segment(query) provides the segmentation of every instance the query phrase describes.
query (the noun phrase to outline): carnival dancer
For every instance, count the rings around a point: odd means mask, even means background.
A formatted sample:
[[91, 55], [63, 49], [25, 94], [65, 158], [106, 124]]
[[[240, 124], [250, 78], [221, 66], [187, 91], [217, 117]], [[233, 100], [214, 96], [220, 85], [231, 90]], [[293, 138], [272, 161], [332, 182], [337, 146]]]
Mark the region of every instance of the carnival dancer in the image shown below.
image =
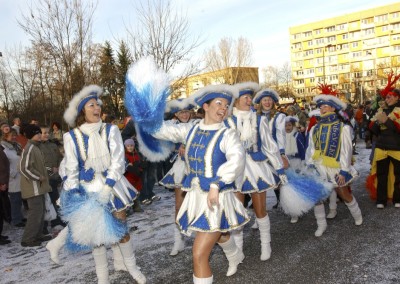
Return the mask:
[[[235, 85], [239, 90], [239, 98], [235, 100], [233, 111], [233, 115], [225, 120], [225, 125], [230, 128], [235, 129], [246, 152], [246, 161], [244, 175], [242, 179], [237, 181], [237, 185], [240, 191], [235, 195], [244, 203], [244, 194], [251, 194], [252, 202], [260, 234], [261, 246], [261, 254], [260, 259], [264, 261], [269, 259], [271, 255], [271, 247], [270, 222], [266, 207], [266, 191], [270, 189], [275, 189], [278, 185], [274, 175], [275, 171], [269, 163], [274, 167], [280, 176], [284, 177], [284, 173], [283, 166], [278, 147], [270, 133], [267, 119], [263, 116], [259, 116], [251, 110], [253, 94], [260, 89], [258, 84], [251, 82], [240, 83]], [[243, 248], [243, 227], [232, 232], [236, 244], [241, 251]]]
[[[196, 234], [193, 246], [193, 283], [213, 283], [213, 277], [209, 262], [209, 256], [216, 242], [221, 246], [229, 262], [227, 277], [236, 273], [238, 264], [242, 262], [244, 256], [230, 236], [229, 232], [246, 224], [249, 220], [246, 210], [234, 194], [235, 189], [235, 180], [243, 174], [245, 154], [235, 130], [227, 129], [222, 122], [227, 113], [230, 103], [234, 97], [238, 97], [238, 92], [235, 87], [227, 85], [216, 85], [204, 87], [192, 95], [196, 104], [202, 107], [205, 112], [205, 117], [196, 126], [186, 123], [175, 125], [169, 125], [160, 121], [157, 107], [162, 108], [166, 98], [169, 94], [169, 80], [165, 79], [161, 86], [162, 76], [166, 76], [165, 72], [158, 69], [151, 58], [146, 58], [136, 63], [128, 72], [125, 102], [128, 110], [135, 120], [142, 133], [145, 129], [157, 138], [171, 141], [175, 143], [185, 143], [185, 159], [187, 166], [187, 177], [183, 180], [182, 189], [188, 192], [178, 213], [176, 222], [183, 233], [189, 234], [195, 230]], [[150, 117], [158, 120], [145, 123]], [[159, 94], [159, 99], [155, 101], [155, 95]], [[155, 148], [160, 152], [159, 147]], [[147, 107], [143, 109], [146, 103]]]
[[372, 197], [376, 199], [376, 208], [383, 209], [387, 204], [388, 199], [392, 199], [392, 203], [395, 208], [400, 208], [400, 89], [394, 89], [396, 81], [400, 78], [400, 74], [395, 77], [392, 70], [388, 77], [388, 84], [380, 93], [385, 102], [385, 107], [380, 107], [377, 112], [371, 120], [369, 127], [373, 134], [377, 136], [370, 175], [368, 179], [373, 179], [366, 183]]
[[[185, 143], [177, 143], [175, 146], [175, 150], [170, 161], [174, 163], [172, 167], [159, 183], [165, 187], [168, 188], [174, 189], [175, 197], [175, 220], [176, 218], [185, 196], [186, 192], [181, 190], [183, 180], [185, 177], [185, 169], [186, 165], [184, 157], [185, 151]], [[167, 102], [166, 112], [174, 116], [174, 118], [165, 123], [176, 124], [189, 123], [191, 116], [191, 111], [195, 105], [193, 103], [191, 99], [178, 99]], [[169, 255], [174, 256], [184, 250], [184, 240], [182, 235], [178, 226], [174, 226], [174, 245]]]
[[[305, 154], [305, 140], [304, 136], [297, 131], [297, 125], [299, 121], [298, 117], [291, 116], [287, 116], [285, 120], [286, 120], [285, 127], [286, 135], [286, 139], [285, 152], [289, 162], [289, 168], [293, 169], [294, 171], [298, 173], [302, 171], [304, 162]], [[291, 223], [298, 223], [298, 216], [291, 216]]]
[[126, 221], [126, 208], [132, 205], [137, 193], [136, 189], [129, 183], [123, 175], [125, 170], [124, 151], [121, 135], [117, 127], [113, 125], [102, 123], [101, 118], [101, 101], [102, 89], [94, 84], [85, 87], [72, 98], [64, 115], [65, 120], [69, 126], [74, 128], [64, 135], [65, 158], [64, 156], [65, 175], [61, 200], [61, 208], [64, 220], [68, 222], [68, 226], [62, 230], [56, 239], [47, 246], [52, 256], [66, 243], [68, 248], [75, 251], [91, 249], [95, 262], [98, 283], [109, 283], [109, 275], [106, 251], [106, 245], [118, 245], [119, 254], [122, 254], [123, 264], [134, 279], [139, 283], [145, 283], [146, 279], [136, 265], [136, 261]]
[[[277, 143], [283, 164], [284, 168], [286, 169], [290, 166], [287, 158], [285, 154], [286, 135], [285, 128], [285, 119], [286, 115], [283, 113], [278, 111], [276, 106], [279, 102], [280, 97], [278, 93], [271, 89], [267, 88], [258, 92], [254, 98], [253, 101], [254, 104], [259, 104], [257, 111], [257, 115], [265, 116], [269, 124], [269, 128], [273, 138], [276, 143]], [[280, 192], [278, 186], [274, 191], [277, 199], [277, 203], [273, 207], [274, 209], [278, 208], [280, 199]]]
[[[315, 97], [314, 100], [320, 109], [321, 117], [319, 122], [311, 129], [306, 156], [306, 164], [310, 167], [314, 167], [321, 178], [334, 184], [335, 190], [345, 203], [349, 209], [355, 221], [355, 225], [361, 225], [363, 221], [361, 211], [355, 198], [348, 189], [348, 185], [359, 175], [352, 165], [352, 130], [350, 126], [343, 124], [338, 115], [338, 111], [346, 109], [346, 104], [337, 97], [337, 92], [332, 89], [330, 85], [320, 84], [319, 88], [322, 94]], [[315, 236], [320, 237], [325, 231], [327, 227], [324, 204], [320, 203], [314, 207], [314, 212], [317, 222], [318, 228], [315, 233]]]

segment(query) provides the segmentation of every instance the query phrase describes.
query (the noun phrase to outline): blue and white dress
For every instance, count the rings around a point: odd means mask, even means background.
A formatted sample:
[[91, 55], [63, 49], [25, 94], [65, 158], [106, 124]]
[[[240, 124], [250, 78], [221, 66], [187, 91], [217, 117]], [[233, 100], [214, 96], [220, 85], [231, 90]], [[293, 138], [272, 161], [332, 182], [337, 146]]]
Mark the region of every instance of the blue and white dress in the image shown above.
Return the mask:
[[257, 116], [256, 112], [248, 111], [239, 111], [234, 108], [234, 115], [228, 118], [224, 121], [225, 125], [230, 128], [236, 130], [246, 151], [246, 163], [243, 178], [236, 181], [237, 186], [243, 194], [258, 192], [263, 192], [270, 189], [274, 189], [279, 185], [280, 181], [276, 176], [284, 173], [282, 162], [277, 144], [275, 143], [269, 130], [268, 122], [265, 117]]
[[285, 151], [289, 161], [290, 166], [294, 171], [299, 172], [303, 170], [305, 165], [304, 161], [305, 157], [305, 137], [294, 128], [291, 133], [286, 133], [286, 146]]
[[[169, 125], [164, 123], [161, 129], [152, 136], [157, 138], [171, 141], [175, 143], [185, 143], [186, 176], [182, 184], [182, 190], [187, 191], [184, 201], [178, 213], [176, 222], [184, 234], [190, 235], [192, 231], [209, 232], [228, 232], [244, 225], [250, 220], [246, 210], [234, 194], [237, 189], [234, 181], [243, 174], [245, 154], [238, 137], [234, 130], [226, 128], [223, 123], [219, 123], [211, 125], [205, 125], [203, 119], [196, 126], [189, 124]], [[207, 204], [207, 197], [211, 184], [216, 184], [219, 188], [219, 206], [210, 210]]]
[[[127, 231], [126, 225], [111, 214], [115, 211], [121, 211], [132, 205], [134, 200], [137, 196], [137, 191], [124, 176], [125, 169], [124, 148], [120, 132], [115, 125], [107, 124], [103, 123], [99, 132], [101, 137], [106, 143], [110, 152], [111, 162], [107, 170], [103, 172], [96, 172], [91, 168], [85, 168], [85, 162], [87, 158], [88, 144], [89, 137], [86, 135], [77, 127], [64, 134], [64, 140], [65, 156], [63, 160], [63, 192], [61, 200], [61, 206], [64, 220], [68, 221], [69, 233], [70, 233], [69, 242], [86, 249], [105, 244], [111, 244], [119, 241], [119, 239], [125, 235]], [[112, 187], [112, 194], [108, 204], [103, 204], [97, 200], [100, 192], [106, 184]]]

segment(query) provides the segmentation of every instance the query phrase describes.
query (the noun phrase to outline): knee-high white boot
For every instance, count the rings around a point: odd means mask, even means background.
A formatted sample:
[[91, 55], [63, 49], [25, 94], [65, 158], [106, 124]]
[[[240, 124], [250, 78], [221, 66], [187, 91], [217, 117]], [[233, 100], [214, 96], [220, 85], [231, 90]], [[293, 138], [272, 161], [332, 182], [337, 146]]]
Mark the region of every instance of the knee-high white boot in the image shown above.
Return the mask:
[[231, 232], [231, 237], [233, 237], [235, 243], [238, 248], [242, 253], [243, 251], [243, 227], [242, 227], [239, 229], [235, 230]]
[[332, 191], [329, 198], [329, 212], [327, 216], [325, 217], [328, 219], [332, 219], [336, 217], [337, 213], [337, 194], [335, 190], [332, 190]]
[[174, 244], [172, 249], [170, 253], [170, 256], [175, 256], [180, 252], [184, 250], [184, 241], [183, 236], [177, 226], [175, 226], [174, 229]]
[[197, 277], [193, 275], [193, 283], [196, 284], [212, 284], [213, 282], [213, 276], [206, 278], [197, 278]]
[[269, 259], [271, 255], [271, 247], [270, 222], [269, 215], [264, 216], [266, 217], [256, 219], [259, 229], [260, 233], [261, 247], [261, 252], [260, 261], [264, 261]]
[[232, 237], [230, 237], [229, 240], [223, 243], [217, 243], [220, 245], [224, 252], [227, 258], [229, 263], [229, 267], [226, 276], [230, 276], [234, 275], [237, 271], [237, 267], [243, 260], [245, 256], [244, 256], [243, 252], [240, 251], [236, 245]]
[[113, 259], [114, 267], [115, 271], [127, 271], [121, 251], [118, 245], [119, 244], [115, 244], [111, 246], [113, 253]]
[[92, 254], [94, 258], [96, 268], [96, 272], [98, 280], [98, 284], [109, 284], [109, 275], [107, 258], [105, 246], [101, 246], [93, 249]]
[[322, 235], [325, 231], [327, 228], [327, 224], [325, 215], [325, 211], [324, 204], [319, 204], [314, 207], [314, 212], [316, 219], [318, 228], [317, 229], [315, 233], [315, 236], [318, 237], [322, 236]]
[[146, 283], [146, 279], [145, 277], [137, 267], [136, 264], [136, 260], [131, 242], [131, 240], [127, 241], [129, 242], [123, 243], [119, 243], [119, 245], [124, 261], [126, 267], [128, 271], [135, 280], [140, 284], [144, 284]]
[[258, 229], [257, 219], [255, 216], [255, 220], [252, 226], [250, 227], [253, 229]]
[[68, 232], [68, 226], [66, 227], [60, 231], [56, 238], [55, 238], [51, 240], [47, 243], [46, 248], [50, 253], [51, 260], [57, 264], [59, 264], [59, 257], [58, 255], [60, 250], [65, 244], [67, 238]]
[[362, 214], [357, 202], [354, 196], [353, 195], [353, 200], [349, 203], [345, 203], [349, 210], [355, 221], [355, 225], [361, 225], [363, 222]]

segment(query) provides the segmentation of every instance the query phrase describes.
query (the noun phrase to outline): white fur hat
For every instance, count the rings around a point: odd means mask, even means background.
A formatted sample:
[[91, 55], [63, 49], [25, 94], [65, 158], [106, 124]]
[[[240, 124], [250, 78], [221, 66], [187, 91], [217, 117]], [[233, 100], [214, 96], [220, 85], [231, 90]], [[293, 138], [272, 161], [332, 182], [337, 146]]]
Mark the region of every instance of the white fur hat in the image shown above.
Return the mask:
[[279, 95], [275, 90], [267, 88], [265, 88], [257, 93], [253, 99], [253, 103], [255, 104], [259, 104], [262, 98], [267, 97], [271, 97], [275, 103], [279, 103], [279, 99], [280, 99]]
[[102, 101], [98, 98], [103, 94], [102, 88], [97, 85], [90, 85], [84, 87], [81, 91], [74, 95], [70, 102], [68, 107], [64, 113], [64, 119], [70, 127], [74, 127], [76, 122], [76, 118], [83, 108], [84, 106], [90, 99], [95, 98], [101, 105]]
[[252, 95], [252, 96], [261, 89], [259, 85], [260, 84], [258, 84], [254, 82], [241, 82], [243, 83], [238, 83], [233, 86], [237, 87], [239, 90], [239, 97], [243, 95], [248, 94]]

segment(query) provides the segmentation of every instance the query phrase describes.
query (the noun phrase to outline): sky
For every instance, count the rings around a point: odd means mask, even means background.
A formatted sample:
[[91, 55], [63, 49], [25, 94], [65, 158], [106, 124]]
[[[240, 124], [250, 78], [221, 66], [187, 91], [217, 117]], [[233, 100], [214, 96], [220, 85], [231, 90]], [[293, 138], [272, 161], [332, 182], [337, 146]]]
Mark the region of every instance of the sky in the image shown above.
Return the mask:
[[[217, 44], [223, 37], [230, 37], [234, 39], [245, 37], [253, 44], [253, 67], [264, 68], [269, 65], [280, 66], [290, 61], [290, 50], [289, 27], [313, 22], [350, 13], [394, 3], [400, 3], [399, 1], [379, 0], [341, 0], [331, 1], [309, 0], [281, 0], [277, 1], [263, 0], [172, 0], [178, 10], [186, 11], [190, 25], [190, 34], [194, 36], [200, 36], [203, 41], [202, 45], [198, 48], [195, 56], [200, 56], [207, 49]], [[125, 28], [126, 24], [134, 24], [135, 14], [134, 2], [140, 0], [98, 0], [98, 5], [94, 17], [94, 40], [98, 42], [113, 41], [117, 38], [122, 38], [126, 36]], [[21, 44], [26, 46], [29, 42], [27, 37], [17, 23], [17, 19], [21, 19], [21, 11], [25, 11], [28, 4], [34, 3], [34, 0], [0, 0], [0, 51]]]

